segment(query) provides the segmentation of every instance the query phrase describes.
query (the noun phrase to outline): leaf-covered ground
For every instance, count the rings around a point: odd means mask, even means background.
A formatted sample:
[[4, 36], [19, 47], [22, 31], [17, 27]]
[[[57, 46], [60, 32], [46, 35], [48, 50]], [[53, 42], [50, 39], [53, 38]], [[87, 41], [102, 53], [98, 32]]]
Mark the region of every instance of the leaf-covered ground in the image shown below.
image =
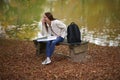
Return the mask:
[[[36, 52], [35, 47], [32, 41], [24, 41], [6, 40], [0, 39], [0, 80], [120, 80], [120, 47], [106, 47], [98, 46], [93, 44], [89, 44], [88, 50], [89, 50], [88, 54], [91, 56], [90, 59], [83, 63], [78, 62], [74, 62], [69, 59], [66, 57], [61, 55], [55, 54], [52, 57], [52, 63], [48, 65], [42, 65], [41, 62], [45, 59], [45, 55], [43, 54], [39, 56], [36, 56]], [[63, 46], [64, 47], [58, 47], [56, 48], [56, 52], [60, 50], [60, 51], [62, 50], [65, 54], [65, 52], [67, 53], [68, 52], [67, 47]]]

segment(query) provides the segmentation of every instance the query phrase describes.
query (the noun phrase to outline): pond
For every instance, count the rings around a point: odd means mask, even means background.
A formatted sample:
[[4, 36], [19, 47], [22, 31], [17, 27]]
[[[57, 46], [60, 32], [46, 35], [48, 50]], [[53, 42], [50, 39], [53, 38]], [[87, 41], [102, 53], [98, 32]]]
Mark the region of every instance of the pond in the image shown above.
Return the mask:
[[[14, 25], [18, 27], [17, 28], [23, 28], [23, 25], [27, 25], [27, 28], [24, 28], [28, 30], [29, 30], [27, 35], [30, 35], [33, 34], [33, 36], [28, 36], [27, 38], [33, 37], [34, 36], [38, 34], [33, 31], [31, 33], [31, 34], [29, 32], [34, 29], [33, 28], [33, 27], [40, 27], [34, 22], [39, 22], [41, 18], [41, 16], [45, 11], [49, 11], [52, 12], [55, 17], [63, 21], [68, 25], [72, 22], [74, 22], [78, 24], [82, 34], [82, 40], [85, 40], [91, 42], [89, 43], [94, 43], [98, 45], [105, 46], [120, 46], [120, 5], [120, 0], [79, 0], [24, 0], [26, 1], [18, 0], [1, 0], [0, 5], [0, 16], [1, 14], [0, 19], [1, 26], [5, 28], [6, 30], [6, 26], [10, 25]], [[17, 34], [25, 36], [19, 31], [18, 30], [20, 29], [17, 29], [16, 33], [17, 37], [19, 37]], [[36, 26], [32, 26], [32, 28], [33, 29], [28, 29], [28, 27], [32, 25], [34, 25]], [[20, 33], [17, 33], [18, 32]]]

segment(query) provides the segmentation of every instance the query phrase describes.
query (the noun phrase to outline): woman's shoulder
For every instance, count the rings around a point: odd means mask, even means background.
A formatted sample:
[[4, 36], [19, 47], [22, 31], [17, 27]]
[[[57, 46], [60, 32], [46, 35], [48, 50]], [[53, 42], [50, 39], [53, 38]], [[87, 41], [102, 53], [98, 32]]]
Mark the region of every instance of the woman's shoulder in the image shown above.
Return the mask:
[[56, 19], [51, 22], [60, 22], [58, 21], [60, 20]]
[[64, 23], [60, 20], [56, 19], [56, 20], [51, 21], [54, 23]]
[[52, 26], [57, 25], [59, 25], [57, 26], [64, 28], [62, 27], [66, 27], [65, 23], [60, 20], [56, 20], [58, 19], [54, 20], [53, 21], [51, 24]]

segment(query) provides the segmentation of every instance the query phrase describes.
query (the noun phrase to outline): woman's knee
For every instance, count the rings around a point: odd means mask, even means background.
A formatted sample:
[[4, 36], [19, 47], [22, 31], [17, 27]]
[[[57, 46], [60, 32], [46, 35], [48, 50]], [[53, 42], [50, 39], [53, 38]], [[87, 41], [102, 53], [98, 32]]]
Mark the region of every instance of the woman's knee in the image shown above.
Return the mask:
[[58, 42], [56, 41], [52, 41], [51, 45], [52, 44], [54, 45]]

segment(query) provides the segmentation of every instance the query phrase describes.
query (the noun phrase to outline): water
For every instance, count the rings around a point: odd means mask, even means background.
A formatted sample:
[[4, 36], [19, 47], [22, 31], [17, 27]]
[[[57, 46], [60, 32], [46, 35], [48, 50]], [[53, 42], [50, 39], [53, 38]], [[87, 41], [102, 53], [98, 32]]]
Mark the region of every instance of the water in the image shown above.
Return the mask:
[[51, 8], [49, 8], [46, 6], [47, 9], [44, 10], [53, 12], [53, 14], [62, 20], [68, 25], [72, 22], [76, 22], [79, 26], [82, 33], [82, 40], [85, 40], [91, 42], [89, 43], [94, 43], [98, 45], [105, 46], [119, 46], [120, 44], [120, 15], [119, 17], [120, 11], [120, 1], [118, 0], [85, 0], [52, 0], [47, 0], [49, 1], [47, 5], [51, 6]]
[[[49, 11], [53, 13], [54, 17], [55, 17], [63, 21], [68, 25], [72, 22], [74, 22], [78, 24], [82, 34], [82, 40], [85, 40], [91, 42], [89, 43], [94, 43], [98, 45], [105, 46], [120, 46], [120, 4], [120, 0], [78, 0], [29, 0], [23, 1], [19, 0], [1, 0], [0, 3], [0, 24], [4, 30], [7, 30], [10, 25], [15, 26], [16, 26], [16, 28], [15, 32], [9, 32], [9, 36], [12, 35], [10, 36], [16, 35], [13, 37], [21, 39], [36, 37], [37, 33], [36, 29], [33, 28], [38, 26], [39, 25], [31, 26], [31, 24], [37, 24], [34, 22], [39, 22], [41, 18], [41, 16], [45, 11]], [[19, 28], [23, 28], [24, 31], [20, 30], [19, 29]], [[26, 32], [28, 36], [25, 36], [24, 33]]]

